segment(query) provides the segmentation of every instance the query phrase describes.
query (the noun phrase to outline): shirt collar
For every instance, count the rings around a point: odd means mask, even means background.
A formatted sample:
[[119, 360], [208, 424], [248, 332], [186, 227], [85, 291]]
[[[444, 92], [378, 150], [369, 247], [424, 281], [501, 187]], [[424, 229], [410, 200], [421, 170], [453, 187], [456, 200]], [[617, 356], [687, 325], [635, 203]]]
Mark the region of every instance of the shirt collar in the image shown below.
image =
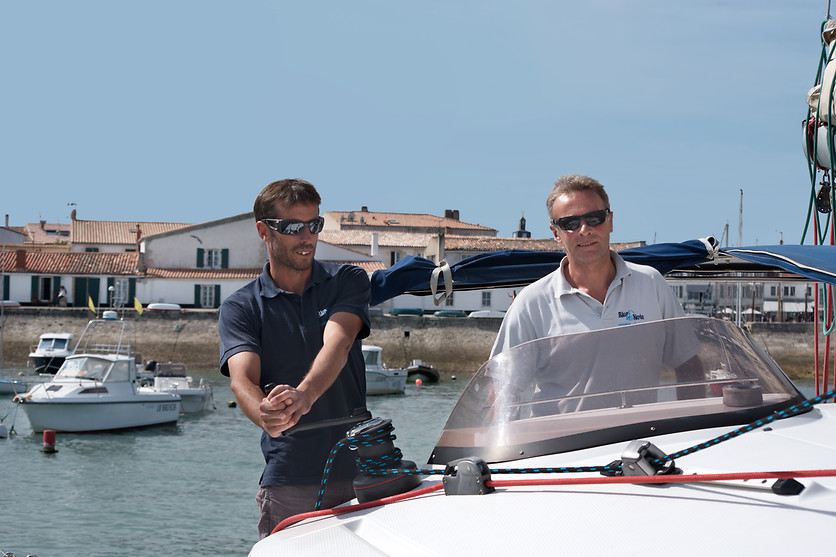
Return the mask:
[[[264, 265], [261, 273], [258, 279], [258, 283], [259, 295], [268, 298], [274, 298], [280, 294], [289, 294], [291, 293], [278, 287], [274, 282], [270, 274], [270, 264], [268, 260]], [[312, 268], [313, 270], [311, 279], [305, 287], [305, 291], [323, 280], [325, 272], [321, 264], [318, 260], [314, 259]]]
[[[571, 286], [565, 276], [564, 271], [568, 261], [565, 256], [560, 262], [560, 266], [555, 275], [555, 282], [554, 284], [557, 297], [579, 292], [579, 290]], [[631, 271], [622, 257], [614, 251], [610, 250], [610, 257], [616, 268], [616, 274], [610, 286], [610, 288], [614, 285], [620, 283], [623, 279], [631, 274]]]

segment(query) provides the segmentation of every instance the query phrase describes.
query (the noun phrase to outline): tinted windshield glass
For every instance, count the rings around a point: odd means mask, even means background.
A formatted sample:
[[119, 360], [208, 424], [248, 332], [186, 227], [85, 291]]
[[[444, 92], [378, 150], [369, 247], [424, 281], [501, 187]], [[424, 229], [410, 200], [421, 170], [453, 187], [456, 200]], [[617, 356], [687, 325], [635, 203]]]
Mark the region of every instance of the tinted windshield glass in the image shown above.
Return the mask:
[[373, 366], [375, 365], [379, 365], [379, 357], [382, 352], [370, 350], [364, 350], [362, 351], [366, 366], [367, 365]]
[[75, 378], [92, 379], [101, 381], [104, 377], [111, 364], [109, 360], [87, 357], [80, 358], [69, 358], [64, 362], [59, 370], [56, 374], [55, 378]]
[[547, 338], [523, 344], [495, 356], [481, 367], [461, 396], [448, 421], [429, 462], [440, 463], [467, 456], [478, 456], [490, 462], [531, 457], [670, 432], [749, 422], [780, 407], [800, 401], [802, 396], [776, 365], [741, 329], [728, 322], [703, 318], [683, 318]]

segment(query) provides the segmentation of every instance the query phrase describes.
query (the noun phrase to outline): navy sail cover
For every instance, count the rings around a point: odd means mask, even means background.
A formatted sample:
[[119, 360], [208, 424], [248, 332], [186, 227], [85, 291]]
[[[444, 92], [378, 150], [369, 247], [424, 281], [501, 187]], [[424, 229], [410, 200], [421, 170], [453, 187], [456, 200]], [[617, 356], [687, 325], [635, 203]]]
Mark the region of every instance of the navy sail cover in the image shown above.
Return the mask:
[[[721, 260], [725, 261], [725, 270], [734, 271], [734, 265], [728, 262], [736, 260], [747, 262], [749, 271], [753, 266], [767, 270], [780, 270], [818, 282], [836, 283], [836, 246], [789, 245], [718, 248], [709, 239], [651, 245], [628, 249], [618, 252], [625, 260], [654, 267], [663, 274]], [[548, 252], [521, 250], [503, 250], [482, 253], [466, 258], [448, 267], [454, 290], [468, 290], [490, 288], [523, 286], [539, 279], [557, 269], [565, 253], [560, 251]], [[439, 265], [425, 258], [413, 256], [406, 256], [389, 269], [376, 271], [371, 278], [371, 306], [405, 293], [427, 295], [432, 292], [431, 284], [435, 273], [439, 292], [446, 288], [444, 274], [438, 272]]]

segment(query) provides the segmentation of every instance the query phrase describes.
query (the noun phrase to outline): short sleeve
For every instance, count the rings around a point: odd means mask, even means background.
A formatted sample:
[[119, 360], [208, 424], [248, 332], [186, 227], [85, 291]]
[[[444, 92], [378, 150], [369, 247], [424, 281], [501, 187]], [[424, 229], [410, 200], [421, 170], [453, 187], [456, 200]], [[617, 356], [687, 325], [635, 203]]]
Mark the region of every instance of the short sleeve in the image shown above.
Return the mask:
[[236, 353], [248, 351], [253, 352], [261, 356], [261, 321], [256, 317], [257, 307], [253, 304], [247, 304], [230, 296], [220, 307], [218, 324], [220, 351], [220, 370], [223, 375], [229, 375], [227, 360]]
[[358, 334], [358, 339], [368, 338], [370, 331], [370, 321], [368, 308], [370, 300], [370, 281], [368, 275], [362, 268], [351, 265], [344, 265], [338, 273], [339, 281], [337, 299], [331, 310], [331, 314], [342, 312], [351, 313], [360, 317], [364, 326]]

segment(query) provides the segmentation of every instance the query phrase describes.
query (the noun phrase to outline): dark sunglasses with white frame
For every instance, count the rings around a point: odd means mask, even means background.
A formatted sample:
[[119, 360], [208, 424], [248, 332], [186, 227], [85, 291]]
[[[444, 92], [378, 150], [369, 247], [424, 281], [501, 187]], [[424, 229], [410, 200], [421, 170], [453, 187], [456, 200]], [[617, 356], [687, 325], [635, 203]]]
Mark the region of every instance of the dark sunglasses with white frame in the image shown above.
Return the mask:
[[261, 219], [262, 222], [271, 229], [283, 235], [296, 235], [301, 234], [306, 227], [309, 229], [311, 234], [317, 234], [321, 232], [324, 226], [324, 217], [320, 217], [306, 222], [290, 219], [273, 219], [271, 218]]

